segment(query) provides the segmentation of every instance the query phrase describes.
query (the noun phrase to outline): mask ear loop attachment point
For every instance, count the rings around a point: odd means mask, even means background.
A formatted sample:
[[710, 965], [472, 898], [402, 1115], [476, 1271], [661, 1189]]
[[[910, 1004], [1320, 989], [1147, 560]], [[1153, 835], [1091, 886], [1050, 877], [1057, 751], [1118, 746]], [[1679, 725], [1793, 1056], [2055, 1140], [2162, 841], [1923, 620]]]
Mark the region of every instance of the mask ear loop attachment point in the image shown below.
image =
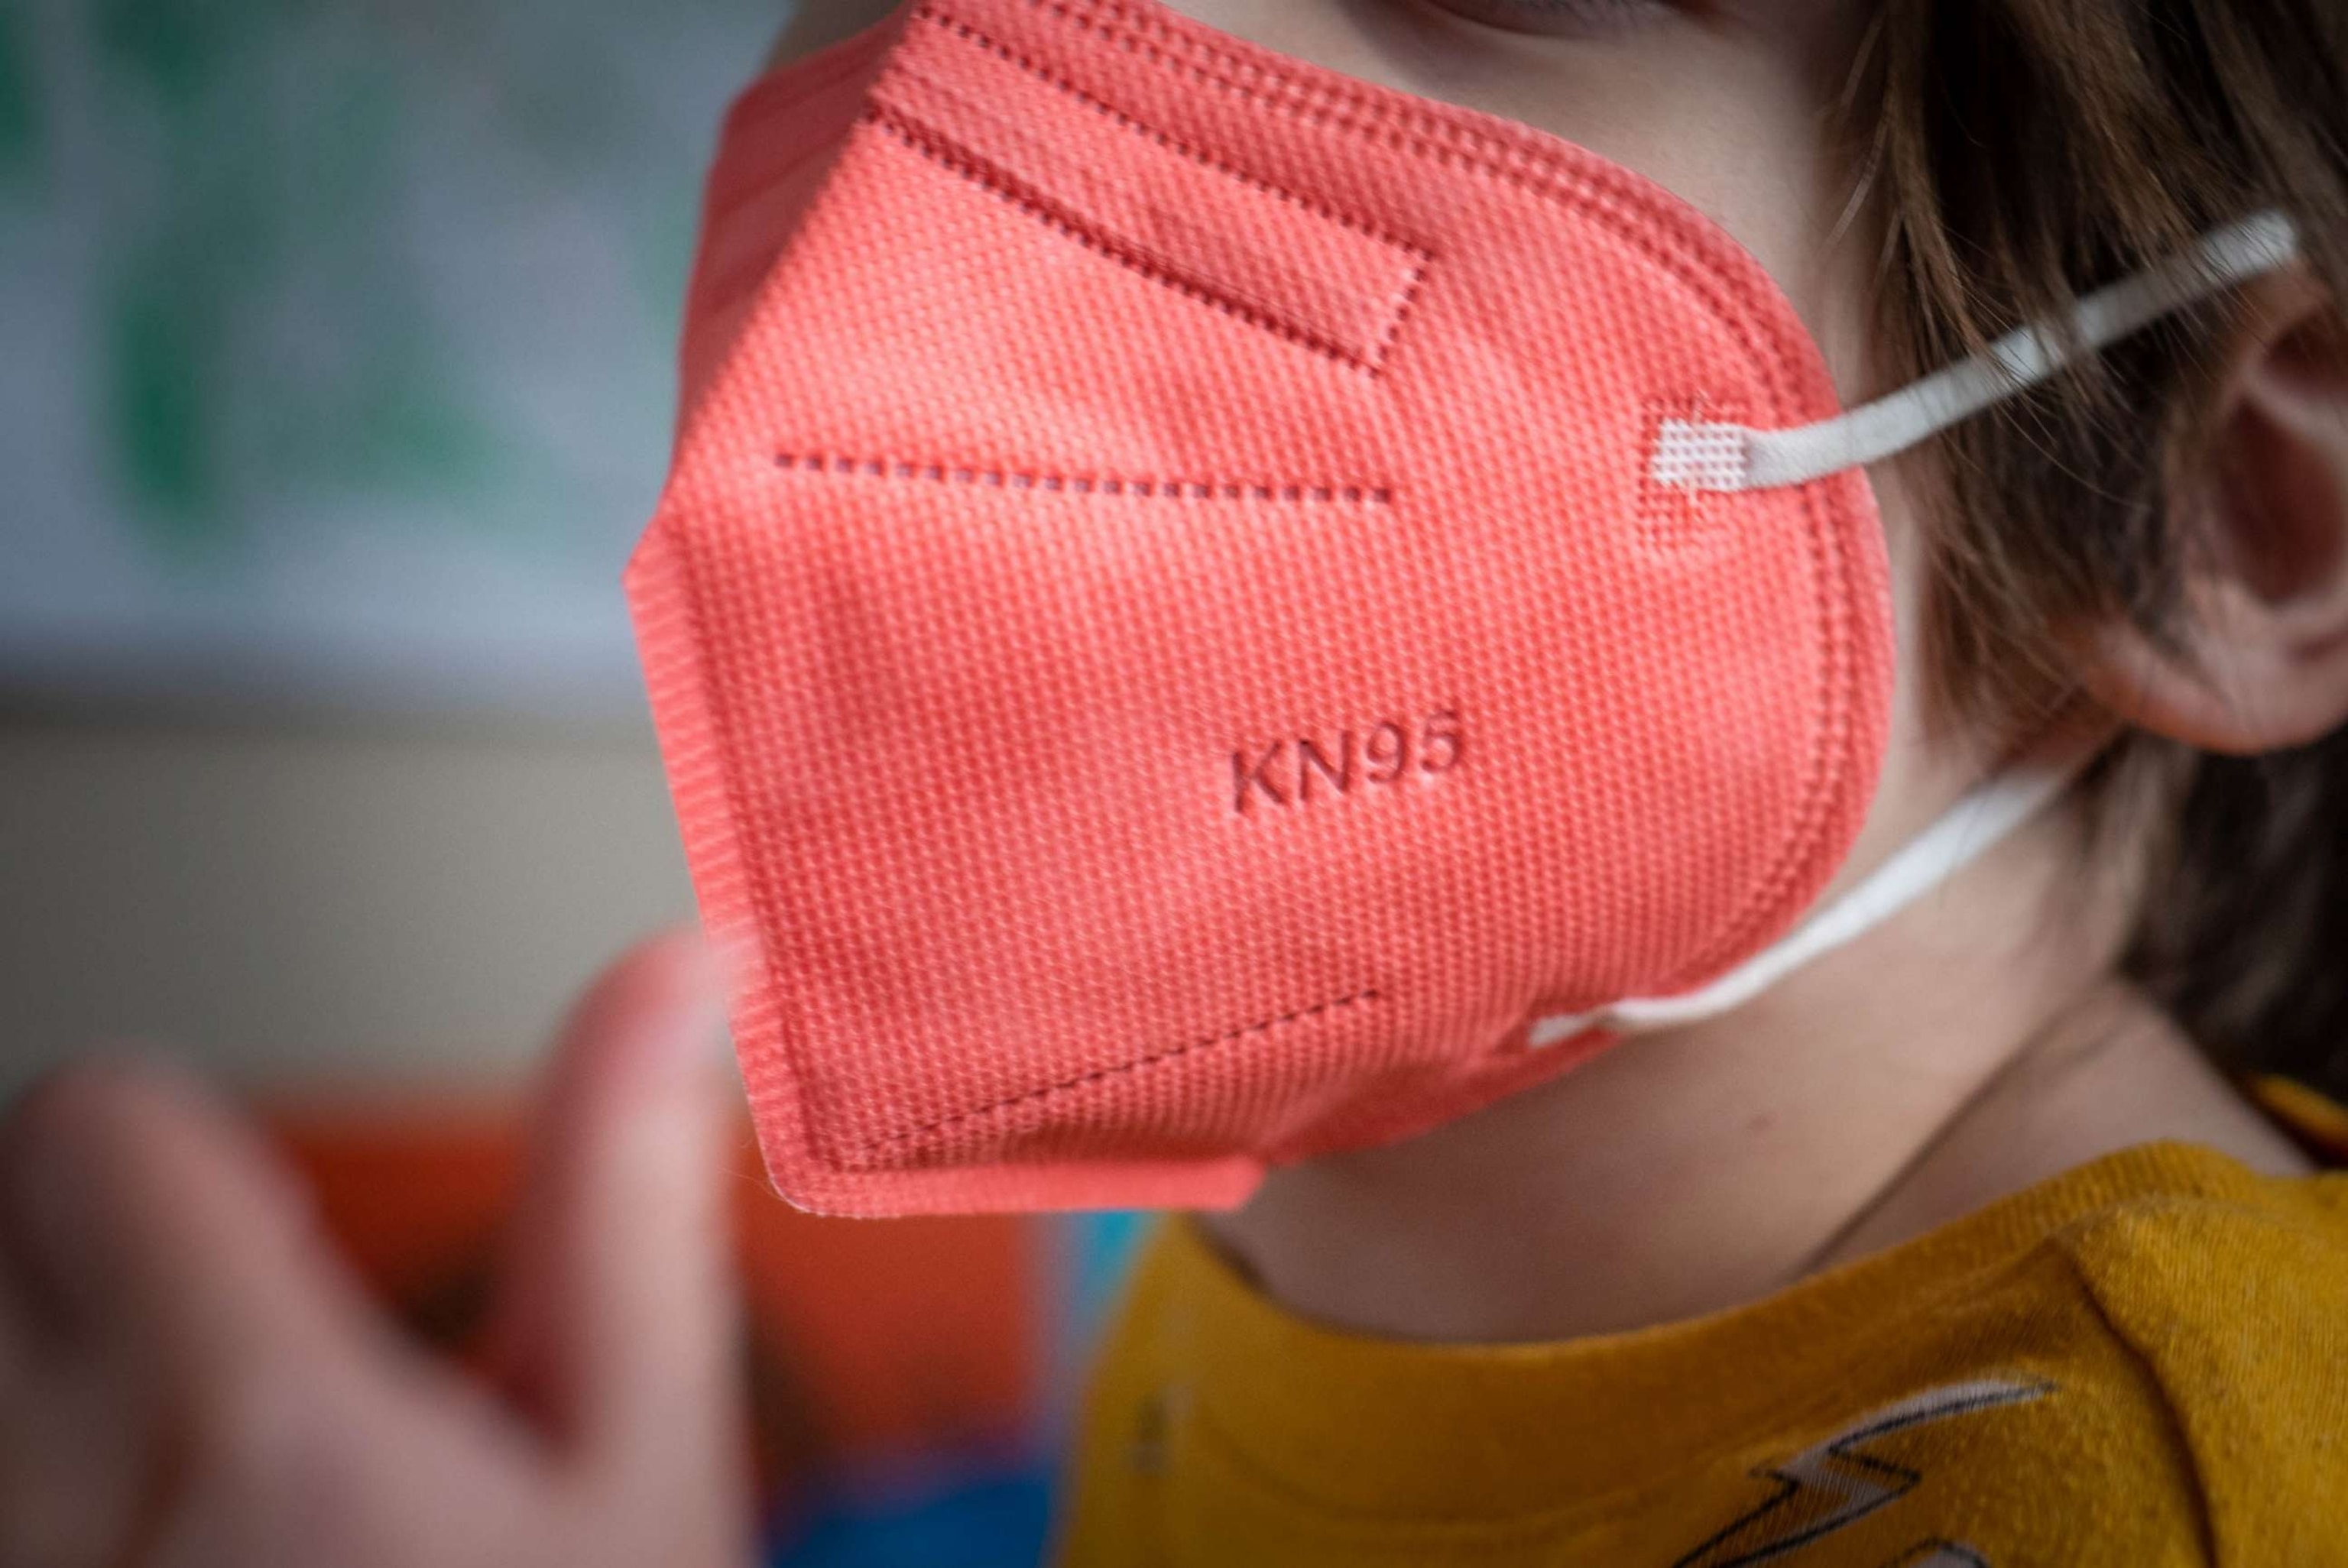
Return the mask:
[[2071, 338], [2037, 325], [2021, 327], [1978, 354], [1924, 378], [1900, 391], [1817, 424], [1778, 430], [1695, 420], [1665, 421], [1649, 464], [1655, 484], [1729, 493], [1796, 486], [1895, 456], [1978, 414], [2046, 382], [2081, 356], [2098, 353], [2168, 314], [2290, 264], [2302, 254], [2298, 229], [2285, 213], [2266, 210], [2212, 231], [2184, 253], [2085, 295], [2076, 302]]
[[[1832, 419], [1781, 431], [1695, 419], [1664, 419], [1649, 466], [1653, 484], [1695, 492], [1732, 493], [1798, 485], [1895, 456], [1968, 418], [2049, 380], [2078, 356], [2101, 351], [2170, 313], [2293, 262], [2302, 253], [2299, 232], [2287, 214], [2265, 210], [2210, 232], [2188, 251], [2080, 299], [2069, 339], [2037, 324], [2018, 329], [1977, 355]], [[1792, 972], [1866, 934], [1960, 872], [2065, 795], [2108, 742], [2106, 734], [2059, 743], [2044, 759], [2015, 764], [1979, 786], [1852, 888], [1782, 939], [1696, 991], [1673, 997], [1626, 999], [1590, 1011], [1538, 1018], [1527, 1036], [1529, 1049], [1547, 1049], [1597, 1030], [1637, 1035], [1716, 1018], [1751, 1000]]]

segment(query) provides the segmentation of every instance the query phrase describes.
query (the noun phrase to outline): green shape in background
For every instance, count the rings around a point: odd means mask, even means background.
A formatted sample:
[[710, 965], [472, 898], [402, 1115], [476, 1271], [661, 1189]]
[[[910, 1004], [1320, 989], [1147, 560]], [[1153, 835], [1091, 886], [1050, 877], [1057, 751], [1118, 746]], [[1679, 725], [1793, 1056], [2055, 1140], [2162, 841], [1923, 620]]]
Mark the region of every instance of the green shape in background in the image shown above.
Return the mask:
[[40, 144], [38, 108], [34, 94], [28, 51], [22, 33], [23, 18], [20, 11], [0, 5], [0, 179], [29, 179], [36, 166]]
[[207, 404], [218, 347], [217, 318], [198, 294], [165, 268], [144, 268], [126, 278], [107, 313], [108, 411], [113, 447], [123, 460], [122, 472], [158, 541], [186, 548], [215, 536], [220, 488]]
[[101, 0], [94, 15], [94, 39], [107, 56], [136, 72], [168, 97], [183, 105], [200, 94], [235, 50], [256, 32], [279, 23], [290, 7], [269, 0]]
[[[501, 435], [467, 392], [457, 351], [433, 319], [426, 281], [399, 241], [400, 210], [385, 198], [398, 188], [403, 118], [421, 106], [398, 52], [355, 50], [350, 36], [304, 60], [300, 89], [287, 95], [283, 52], [315, 36], [293, 28], [275, 37], [252, 21], [294, 13], [283, 4], [218, 5], [198, 0], [107, 0], [94, 25], [104, 91], [160, 115], [166, 133], [156, 151], [165, 173], [149, 201], [118, 220], [107, 281], [91, 295], [104, 350], [98, 413], [135, 528], [173, 561], [224, 563], [249, 534], [248, 510], [291, 493], [451, 503], [417, 515], [468, 527], [506, 516], [490, 502], [510, 468]], [[305, 289], [325, 312], [316, 354], [271, 357], [269, 323], [287, 291]]]

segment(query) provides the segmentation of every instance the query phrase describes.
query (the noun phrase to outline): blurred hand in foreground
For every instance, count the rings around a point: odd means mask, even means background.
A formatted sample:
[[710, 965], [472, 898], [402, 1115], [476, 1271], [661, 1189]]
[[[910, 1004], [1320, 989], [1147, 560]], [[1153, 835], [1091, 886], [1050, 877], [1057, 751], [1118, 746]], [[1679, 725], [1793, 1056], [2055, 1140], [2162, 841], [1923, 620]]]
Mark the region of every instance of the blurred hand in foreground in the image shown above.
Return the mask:
[[0, 1125], [0, 1568], [742, 1568], [752, 1560], [721, 1150], [731, 1126], [716, 1050], [722, 990], [712, 958], [692, 939], [672, 936], [643, 945], [603, 973], [576, 1007], [551, 1062], [492, 1328], [492, 1379], [487, 1386], [429, 1357], [374, 1309], [314, 1228], [295, 1182], [252, 1130], [199, 1086], [153, 1068], [74, 1068], [38, 1088]]

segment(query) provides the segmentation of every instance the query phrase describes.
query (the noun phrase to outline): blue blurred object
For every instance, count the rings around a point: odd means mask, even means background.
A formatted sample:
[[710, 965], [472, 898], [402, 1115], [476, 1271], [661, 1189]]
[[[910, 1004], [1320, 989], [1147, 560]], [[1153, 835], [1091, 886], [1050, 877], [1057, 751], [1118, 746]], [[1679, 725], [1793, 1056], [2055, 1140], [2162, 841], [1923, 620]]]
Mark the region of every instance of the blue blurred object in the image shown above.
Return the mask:
[[1155, 1214], [1135, 1212], [1108, 1212], [1069, 1215], [1067, 1221], [1071, 1261], [1068, 1311], [1069, 1328], [1078, 1344], [1090, 1347], [1125, 1280]]
[[[1044, 1560], [1056, 1495], [1056, 1454], [1008, 1466], [999, 1456], [908, 1458], [881, 1475], [821, 1482], [797, 1501], [774, 1537], [767, 1563], [774, 1568], [1033, 1568]], [[1057, 1398], [1042, 1389], [1046, 1407], [1066, 1406], [1080, 1383], [1093, 1348], [1156, 1216], [1144, 1212], [1066, 1214], [1056, 1221], [1064, 1258], [1054, 1310]], [[1072, 1409], [1046, 1408], [1042, 1435], [1048, 1441], [1065, 1431]]]
[[800, 1508], [768, 1555], [770, 1568], [1035, 1568], [1045, 1553], [1053, 1494], [1051, 1478], [1041, 1467], [1015, 1471], [980, 1469], [894, 1480], [889, 1483], [819, 1493], [811, 1510]]

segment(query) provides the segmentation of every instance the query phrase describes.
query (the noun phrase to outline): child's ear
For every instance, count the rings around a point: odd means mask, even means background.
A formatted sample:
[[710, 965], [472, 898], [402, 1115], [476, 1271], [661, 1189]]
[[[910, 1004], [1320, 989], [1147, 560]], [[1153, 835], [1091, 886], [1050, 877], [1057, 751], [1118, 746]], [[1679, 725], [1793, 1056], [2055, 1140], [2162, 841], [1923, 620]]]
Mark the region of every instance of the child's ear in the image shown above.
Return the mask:
[[2174, 646], [2162, 646], [2124, 620], [2098, 629], [2089, 658], [2088, 682], [2096, 696], [2127, 723], [2209, 751], [2249, 755], [2312, 743], [2348, 722], [2348, 323], [2325, 291], [2302, 269], [2250, 285], [2227, 366], [2213, 436], [2193, 465], [2178, 474], [2171, 502], [2188, 534], [2184, 614]]

